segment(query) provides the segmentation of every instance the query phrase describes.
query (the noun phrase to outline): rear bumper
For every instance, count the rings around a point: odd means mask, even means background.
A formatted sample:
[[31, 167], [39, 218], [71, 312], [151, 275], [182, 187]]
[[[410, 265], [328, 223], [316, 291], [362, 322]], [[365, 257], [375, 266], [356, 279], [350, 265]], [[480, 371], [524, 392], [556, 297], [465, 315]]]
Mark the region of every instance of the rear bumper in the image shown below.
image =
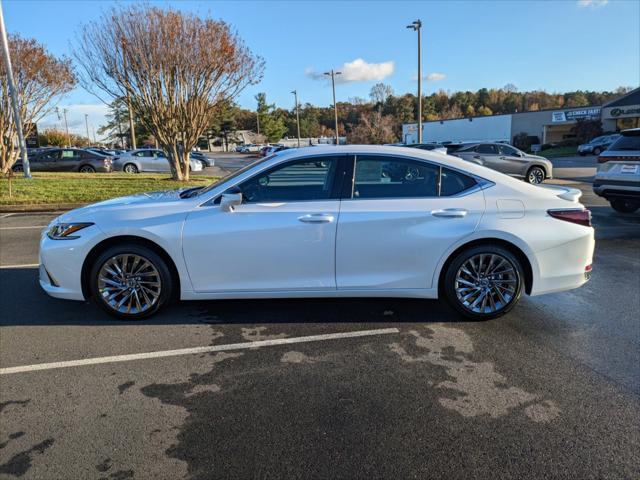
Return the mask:
[[531, 295], [533, 296], [578, 288], [588, 281], [591, 273], [589, 268], [592, 264], [595, 245], [594, 228], [585, 229], [585, 235], [567, 243], [545, 250], [536, 253], [539, 270], [538, 278], [534, 278]]
[[593, 186], [593, 191], [598, 195], [607, 198], [640, 198], [640, 183], [636, 181], [614, 180], [605, 179], [601, 180], [595, 179]]

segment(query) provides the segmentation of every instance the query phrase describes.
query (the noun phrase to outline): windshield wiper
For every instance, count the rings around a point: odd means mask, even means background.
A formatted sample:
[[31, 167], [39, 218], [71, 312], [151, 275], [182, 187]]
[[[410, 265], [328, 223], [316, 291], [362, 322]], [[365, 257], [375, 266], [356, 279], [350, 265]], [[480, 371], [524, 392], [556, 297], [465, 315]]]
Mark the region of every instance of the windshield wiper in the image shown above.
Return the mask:
[[204, 188], [203, 186], [196, 186], [198, 187], [193, 187], [182, 191], [180, 194], [180, 198], [184, 199], [193, 197], [198, 191]]

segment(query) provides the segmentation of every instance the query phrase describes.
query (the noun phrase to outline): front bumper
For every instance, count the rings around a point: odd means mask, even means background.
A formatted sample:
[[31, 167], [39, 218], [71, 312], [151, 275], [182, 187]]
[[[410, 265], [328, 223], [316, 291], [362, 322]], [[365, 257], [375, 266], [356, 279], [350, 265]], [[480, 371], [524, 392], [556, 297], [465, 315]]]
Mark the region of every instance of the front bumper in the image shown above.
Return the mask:
[[106, 237], [99, 229], [94, 225], [82, 230], [81, 238], [70, 240], [52, 240], [46, 234], [46, 229], [42, 233], [40, 242], [39, 281], [41, 288], [52, 297], [73, 300], [85, 300], [81, 282], [83, 262], [92, 247]]

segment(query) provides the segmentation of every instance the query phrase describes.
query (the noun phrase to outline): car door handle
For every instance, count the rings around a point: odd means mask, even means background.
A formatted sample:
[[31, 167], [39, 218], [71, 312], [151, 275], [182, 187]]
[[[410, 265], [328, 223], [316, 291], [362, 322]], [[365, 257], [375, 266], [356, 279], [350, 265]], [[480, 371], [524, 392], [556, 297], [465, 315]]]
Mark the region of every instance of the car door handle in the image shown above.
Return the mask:
[[298, 221], [305, 223], [330, 223], [334, 221], [334, 216], [330, 214], [309, 214], [298, 217]]
[[466, 216], [468, 212], [466, 209], [439, 209], [437, 210], [431, 210], [431, 214], [436, 217], [457, 218], [462, 218]]

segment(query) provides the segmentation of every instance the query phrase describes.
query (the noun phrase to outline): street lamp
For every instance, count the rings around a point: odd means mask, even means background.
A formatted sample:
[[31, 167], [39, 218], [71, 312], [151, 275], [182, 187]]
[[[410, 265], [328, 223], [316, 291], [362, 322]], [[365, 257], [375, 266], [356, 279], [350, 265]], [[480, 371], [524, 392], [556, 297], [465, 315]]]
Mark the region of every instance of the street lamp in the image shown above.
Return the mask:
[[71, 147], [71, 138], [69, 132], [67, 117], [67, 111], [69, 111], [65, 108], [63, 108], [63, 113], [67, 138], [67, 146], [70, 147]]
[[89, 114], [85, 114], [85, 120], [86, 132], [87, 138], [89, 143], [91, 143], [91, 138], [89, 132], [88, 115]]
[[421, 71], [421, 31], [422, 23], [420, 19], [419, 19], [406, 26], [406, 28], [411, 29], [417, 32], [418, 50], [418, 143], [422, 143], [422, 103], [421, 82], [422, 78]]
[[335, 89], [335, 76], [343, 73], [341, 72], [335, 72], [333, 69], [329, 72], [324, 72], [324, 75], [331, 76], [333, 93], [334, 112], [335, 120], [335, 139], [336, 145], [339, 145], [338, 119], [337, 107]]
[[298, 148], [300, 148], [300, 140], [301, 142], [300, 135], [300, 127], [299, 110], [299, 106], [297, 94], [297, 90], [295, 90], [290, 93], [293, 93], [295, 98], [296, 117], [297, 125], [297, 132]]

